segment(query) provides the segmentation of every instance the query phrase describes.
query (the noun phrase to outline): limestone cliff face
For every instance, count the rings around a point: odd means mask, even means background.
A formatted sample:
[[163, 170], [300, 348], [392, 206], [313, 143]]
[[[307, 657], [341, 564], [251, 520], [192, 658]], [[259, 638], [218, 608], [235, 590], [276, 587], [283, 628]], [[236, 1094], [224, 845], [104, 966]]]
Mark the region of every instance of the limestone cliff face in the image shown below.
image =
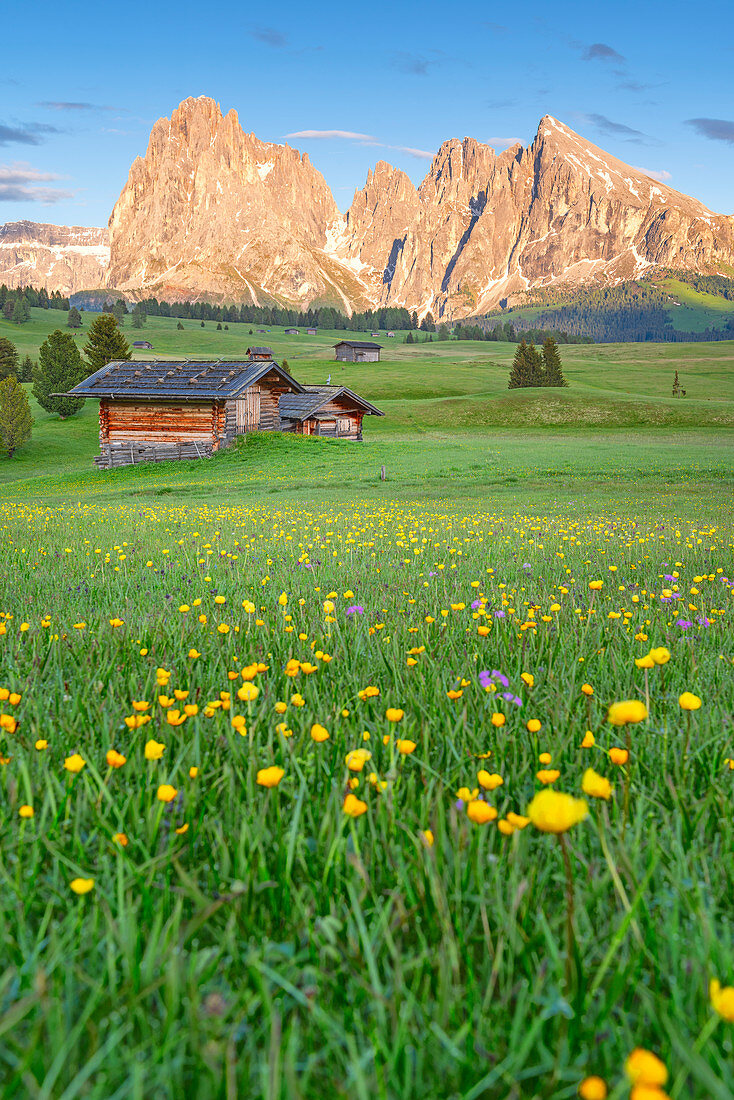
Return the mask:
[[110, 219], [111, 259], [106, 281], [109, 287], [154, 292], [160, 297], [207, 296], [257, 302], [262, 299], [306, 304], [316, 299], [339, 297], [328, 272], [331, 262], [321, 263], [317, 251], [325, 246], [328, 227], [340, 217], [329, 188], [306, 156], [287, 146], [264, 143], [241, 129], [235, 110], [225, 116], [211, 98], [186, 99], [173, 113], [171, 119], [160, 119], [153, 127], [145, 157], [136, 159]]
[[99, 287], [103, 281], [109, 260], [108, 231], [102, 228], [68, 227], [22, 221], [0, 226], [0, 282], [12, 288], [30, 285], [38, 287], [45, 286], [49, 292], [58, 291], [66, 296], [77, 291]]
[[[518, 145], [497, 156], [492, 149], [469, 138], [442, 144], [419, 191], [413, 222], [398, 237], [383, 241], [382, 258], [397, 254], [397, 263], [383, 263], [379, 303], [402, 305], [423, 312], [430, 309], [436, 317], [460, 317], [494, 307], [504, 298], [527, 289], [559, 283], [613, 282], [636, 277], [653, 265], [703, 270], [734, 263], [734, 218], [711, 213], [702, 203], [676, 192], [597, 148], [548, 115], [540, 123], [534, 143], [525, 149]], [[363, 243], [355, 233], [344, 246], [346, 260], [368, 262], [360, 276], [367, 282], [379, 251], [373, 230]], [[372, 223], [387, 223], [387, 215], [377, 205]], [[361, 192], [354, 200], [361, 207]]]
[[405, 174], [381, 160], [342, 216], [324, 179], [304, 155], [286, 145], [266, 143], [243, 131], [234, 110], [223, 116], [218, 104], [206, 97], [184, 100], [171, 116], [154, 124], [145, 156], [135, 160], [109, 222], [109, 264], [106, 232], [20, 223], [0, 228], [0, 281], [41, 285], [67, 293], [102, 285], [135, 295], [294, 305], [333, 304], [346, 311], [390, 304], [447, 319], [477, 314], [526, 289], [563, 283], [614, 282], [639, 276], [652, 265], [712, 272], [734, 264], [734, 218], [717, 214], [604, 152], [550, 116], [543, 118], [530, 147], [515, 146], [499, 154], [471, 137], [443, 143], [418, 189]]

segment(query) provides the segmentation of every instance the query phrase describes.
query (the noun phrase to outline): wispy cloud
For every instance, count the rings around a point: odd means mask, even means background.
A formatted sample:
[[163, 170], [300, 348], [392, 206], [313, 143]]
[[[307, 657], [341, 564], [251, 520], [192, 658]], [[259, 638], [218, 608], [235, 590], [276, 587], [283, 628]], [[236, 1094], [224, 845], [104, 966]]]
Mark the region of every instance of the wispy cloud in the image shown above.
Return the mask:
[[495, 148], [501, 148], [505, 149], [522, 142], [519, 137], [488, 137], [485, 143]]
[[585, 47], [582, 52], [582, 60], [587, 61], [599, 60], [599, 61], [620, 63], [625, 61], [625, 57], [606, 43], [594, 43]]
[[38, 184], [60, 180], [64, 178], [53, 173], [38, 171], [25, 162], [16, 162], [9, 165], [0, 165], [0, 202], [37, 202], [43, 205], [51, 205], [60, 201], [73, 197], [73, 192], [42, 186]]
[[405, 52], [400, 52], [394, 55], [393, 62], [393, 66], [401, 72], [408, 75], [425, 76], [429, 73], [431, 68], [438, 64], [440, 60], [440, 56], [434, 50], [434, 56], [430, 56]]
[[9, 125], [0, 123], [0, 145], [19, 144], [37, 145], [41, 143], [46, 135], [60, 132], [57, 127], [41, 123], [36, 123]]
[[252, 38], [261, 43], [269, 46], [273, 48], [284, 48], [288, 45], [288, 40], [287, 36], [275, 28], [268, 26], [258, 25], [253, 27], [247, 32]]
[[660, 170], [650, 169], [639, 166], [631, 165], [635, 170], [660, 182], [667, 182], [672, 178], [671, 173], [665, 170]]
[[632, 143], [650, 145], [658, 145], [658, 141], [643, 132], [624, 124], [611, 119], [604, 115], [595, 113], [574, 112], [580, 120], [609, 136], [617, 137]]
[[287, 138], [326, 140], [348, 140], [360, 145], [397, 151], [419, 159], [432, 159], [436, 151], [425, 150], [415, 147], [404, 145], [386, 143], [371, 135], [354, 131], [334, 129], [306, 129], [283, 135]]
[[307, 129], [286, 134], [285, 138], [327, 139], [344, 139], [364, 141], [372, 143], [376, 139], [370, 135], [351, 131], [334, 129], [332, 130], [325, 130]]
[[88, 102], [58, 101], [40, 101], [35, 105], [48, 110], [61, 111], [84, 112], [91, 112], [102, 111], [107, 112], [116, 111], [119, 109], [112, 106], [106, 105], [101, 105]]
[[734, 144], [734, 121], [730, 120], [703, 117], [686, 120], [686, 124], [693, 127], [700, 135], [708, 138]]

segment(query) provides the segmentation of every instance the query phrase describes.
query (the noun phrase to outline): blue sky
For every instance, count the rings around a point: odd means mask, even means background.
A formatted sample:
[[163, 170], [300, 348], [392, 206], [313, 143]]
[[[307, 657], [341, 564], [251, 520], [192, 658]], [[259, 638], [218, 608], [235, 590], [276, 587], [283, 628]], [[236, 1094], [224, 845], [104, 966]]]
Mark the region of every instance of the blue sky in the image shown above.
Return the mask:
[[24, 219], [82, 225], [105, 225], [135, 156], [144, 154], [151, 125], [189, 95], [209, 95], [238, 112], [242, 126], [266, 141], [286, 141], [304, 151], [324, 174], [342, 210], [377, 159], [385, 159], [405, 170], [418, 184], [442, 140], [469, 135], [500, 148], [516, 139], [529, 144], [543, 114], [552, 114], [596, 144], [722, 212], [734, 214], [734, 7], [731, 3], [569, 2], [459, 3], [341, 2], [258, 4], [180, 0], [130, 0], [124, 5], [38, 0], [32, 5], [8, 4], [3, 16], [3, 67], [0, 71], [0, 223]]

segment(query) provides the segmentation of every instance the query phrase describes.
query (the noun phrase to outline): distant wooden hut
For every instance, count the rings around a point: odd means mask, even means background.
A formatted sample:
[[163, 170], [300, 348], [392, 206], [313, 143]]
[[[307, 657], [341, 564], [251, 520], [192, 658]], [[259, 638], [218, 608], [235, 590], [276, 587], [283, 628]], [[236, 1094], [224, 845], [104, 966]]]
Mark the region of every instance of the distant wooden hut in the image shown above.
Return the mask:
[[100, 454], [94, 461], [100, 467], [114, 467], [144, 461], [162, 461], [181, 458], [207, 457], [248, 431], [281, 431], [279, 400], [285, 393], [304, 394], [306, 389], [272, 359], [252, 358], [245, 361], [113, 361], [70, 390], [70, 396], [100, 399], [99, 424]]
[[306, 329], [307, 335], [313, 336], [317, 335], [317, 328], [315, 327], [310, 327]]
[[141, 349], [152, 350], [153, 346], [150, 342], [146, 341], [133, 341], [133, 348]]
[[379, 362], [382, 345], [370, 342], [343, 340], [334, 345], [335, 351], [335, 357], [337, 361], [354, 362]]
[[273, 359], [273, 352], [271, 348], [267, 347], [251, 347], [247, 349], [247, 355], [250, 360], [260, 360], [264, 361]]
[[286, 393], [280, 399], [280, 414], [282, 431], [305, 435], [313, 435], [362, 441], [362, 420], [365, 415], [385, 415], [379, 409], [347, 388], [333, 385], [320, 386], [305, 386], [302, 393]]
[[285, 335], [298, 336], [299, 334], [299, 328], [286, 328], [284, 331]]

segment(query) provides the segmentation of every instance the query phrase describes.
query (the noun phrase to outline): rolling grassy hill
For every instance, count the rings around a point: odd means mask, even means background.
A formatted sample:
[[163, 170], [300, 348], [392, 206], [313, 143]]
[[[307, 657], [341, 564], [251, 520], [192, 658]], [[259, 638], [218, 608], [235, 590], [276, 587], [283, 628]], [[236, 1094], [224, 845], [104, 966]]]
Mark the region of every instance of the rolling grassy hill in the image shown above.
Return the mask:
[[[508, 391], [506, 382], [515, 345], [457, 340], [406, 345], [402, 335], [385, 340], [382, 363], [361, 365], [335, 363], [331, 345], [345, 334], [321, 331], [316, 337], [287, 336], [277, 327], [261, 335], [245, 325], [230, 324], [229, 331], [216, 331], [216, 324], [185, 321], [182, 332], [174, 319], [154, 318], [141, 331], [125, 327], [127, 339], [146, 338], [155, 348], [140, 357], [242, 357], [250, 344], [267, 344], [301, 382], [345, 384], [377, 404], [387, 416], [365, 419], [365, 445], [269, 438], [205, 463], [186, 463], [101, 473], [91, 467], [98, 448], [97, 402], [88, 402], [78, 415], [64, 422], [34, 406], [34, 438], [12, 460], [0, 459], [0, 481], [11, 498], [55, 496], [91, 489], [96, 495], [178, 493], [209, 497], [222, 491], [239, 496], [290, 495], [339, 499], [347, 487], [380, 495], [407, 494], [432, 497], [448, 492], [471, 497], [533, 491], [541, 503], [561, 495], [570, 502], [594, 498], [597, 485], [615, 483], [620, 499], [632, 491], [645, 494], [695, 492], [698, 485], [728, 484], [734, 429], [734, 343], [690, 344], [571, 345], [561, 348], [569, 389]], [[67, 320], [62, 312], [33, 310], [32, 321], [20, 328], [0, 320], [0, 334], [15, 341], [21, 354], [36, 357], [43, 338]], [[671, 398], [673, 375], [677, 368], [686, 399]], [[379, 467], [387, 465], [388, 482], [379, 484]], [[87, 338], [83, 330], [75, 336], [81, 348]]]

